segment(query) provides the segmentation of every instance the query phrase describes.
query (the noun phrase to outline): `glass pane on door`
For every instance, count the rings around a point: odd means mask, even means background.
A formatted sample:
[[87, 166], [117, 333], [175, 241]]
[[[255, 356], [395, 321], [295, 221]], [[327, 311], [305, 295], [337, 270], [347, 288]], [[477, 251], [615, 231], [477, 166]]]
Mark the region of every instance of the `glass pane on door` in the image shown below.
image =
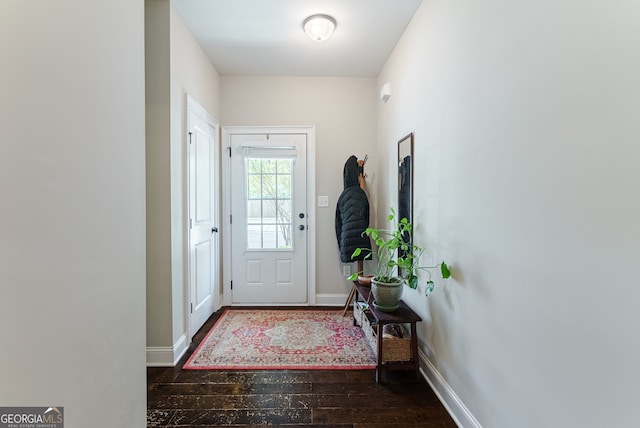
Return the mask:
[[293, 159], [246, 158], [247, 206], [247, 249], [259, 249], [292, 250], [292, 226], [291, 199], [293, 194], [292, 184]]

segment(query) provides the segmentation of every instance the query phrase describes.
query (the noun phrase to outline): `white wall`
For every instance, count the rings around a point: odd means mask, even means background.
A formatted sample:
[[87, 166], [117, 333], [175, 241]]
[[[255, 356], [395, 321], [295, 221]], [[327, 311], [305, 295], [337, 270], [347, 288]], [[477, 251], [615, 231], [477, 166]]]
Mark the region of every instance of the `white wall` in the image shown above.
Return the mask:
[[65, 406], [66, 427], [144, 426], [146, 418], [145, 379], [145, 249], [144, 68], [143, 1], [122, 0], [89, 3], [77, 0], [62, 0], [51, 2], [0, 1], [0, 93], [0, 195], [0, 337], [3, 345], [0, 354], [0, 403], [4, 406]]
[[188, 303], [187, 288], [187, 249], [186, 244], [188, 239], [186, 228], [188, 212], [187, 193], [187, 141], [186, 94], [190, 95], [204, 107], [217, 120], [220, 114], [219, 75], [197, 43], [173, 5], [171, 5], [170, 23], [171, 33], [171, 164], [171, 209], [172, 259], [173, 321], [173, 344], [184, 335], [188, 335], [187, 312]]
[[[389, 155], [388, 172], [394, 168], [396, 140], [410, 131], [416, 132], [416, 242], [430, 246], [434, 260], [447, 259], [453, 266], [453, 278], [426, 299], [417, 292], [404, 295], [424, 319], [420, 332], [421, 347], [447, 383], [440, 386], [450, 400], [457, 396], [472, 415], [461, 415], [461, 423], [470, 426], [476, 422], [486, 427], [547, 427], [551, 426], [608, 427], [636, 426], [640, 421], [636, 409], [640, 354], [637, 273], [633, 270], [640, 252], [640, 198], [637, 185], [640, 181], [640, 88], [640, 3], [631, 1], [595, 2], [562, 1], [514, 2], [483, 0], [474, 3], [425, 0], [377, 81], [392, 83], [393, 95], [388, 103], [379, 106], [379, 147]], [[393, 176], [381, 187], [381, 204], [395, 200]]]
[[[316, 194], [329, 196], [329, 208], [311, 207], [315, 210], [317, 231], [316, 262], [317, 304], [344, 304], [351, 286], [343, 276], [335, 233], [335, 218], [336, 202], [343, 189], [343, 168], [347, 158], [353, 154], [361, 158], [376, 151], [375, 126], [376, 104], [376, 82], [374, 78], [306, 77], [261, 77], [221, 76], [222, 126], [245, 125], [314, 125], [316, 130]], [[369, 176], [368, 183], [375, 184], [376, 174], [369, 163], [364, 167]]]
[[145, 4], [145, 57], [146, 135], [146, 178], [147, 190], [146, 194], [147, 208], [146, 220], [147, 238], [147, 316], [146, 320], [147, 346], [173, 346], [172, 331], [172, 316], [171, 263], [166, 262], [171, 259], [171, 225], [170, 154], [171, 131], [170, 112], [171, 102], [169, 89], [170, 85], [170, 5], [169, 1], [147, 0]]
[[186, 94], [190, 95], [215, 117], [219, 117], [219, 75], [200, 48], [169, 0], [145, 0], [146, 15], [147, 65], [146, 71], [147, 81], [147, 198], [149, 206], [147, 214], [148, 277], [147, 290], [147, 334], [148, 362], [152, 365], [171, 365], [184, 351], [189, 341], [188, 334], [186, 249], [185, 219], [187, 214], [186, 145]]

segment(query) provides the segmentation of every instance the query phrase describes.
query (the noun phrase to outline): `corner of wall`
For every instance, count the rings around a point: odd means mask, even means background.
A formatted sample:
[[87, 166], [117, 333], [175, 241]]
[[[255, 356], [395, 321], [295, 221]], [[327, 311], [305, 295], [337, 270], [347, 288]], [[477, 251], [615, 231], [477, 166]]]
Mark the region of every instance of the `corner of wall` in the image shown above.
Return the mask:
[[189, 344], [185, 334], [178, 339], [174, 345], [169, 347], [155, 346], [148, 346], [146, 349], [146, 355], [147, 367], [175, 367], [186, 352]]

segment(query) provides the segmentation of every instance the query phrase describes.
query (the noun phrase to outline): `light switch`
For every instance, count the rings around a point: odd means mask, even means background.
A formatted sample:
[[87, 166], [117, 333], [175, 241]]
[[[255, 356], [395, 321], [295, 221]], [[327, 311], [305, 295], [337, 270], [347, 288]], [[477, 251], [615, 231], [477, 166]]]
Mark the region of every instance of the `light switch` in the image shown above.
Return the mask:
[[318, 196], [318, 207], [328, 207], [329, 205], [329, 197], [327, 196]]
[[343, 275], [346, 279], [347, 278], [350, 276], [351, 276], [351, 266], [347, 265], [343, 265]]

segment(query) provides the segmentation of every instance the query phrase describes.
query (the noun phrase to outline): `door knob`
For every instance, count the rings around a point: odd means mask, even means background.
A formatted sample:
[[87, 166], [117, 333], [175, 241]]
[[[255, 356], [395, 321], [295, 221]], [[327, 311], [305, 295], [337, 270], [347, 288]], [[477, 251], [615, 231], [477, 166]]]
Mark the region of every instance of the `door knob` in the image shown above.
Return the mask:
[[299, 228], [300, 231], [305, 230], [305, 226], [304, 225], [300, 225]]

